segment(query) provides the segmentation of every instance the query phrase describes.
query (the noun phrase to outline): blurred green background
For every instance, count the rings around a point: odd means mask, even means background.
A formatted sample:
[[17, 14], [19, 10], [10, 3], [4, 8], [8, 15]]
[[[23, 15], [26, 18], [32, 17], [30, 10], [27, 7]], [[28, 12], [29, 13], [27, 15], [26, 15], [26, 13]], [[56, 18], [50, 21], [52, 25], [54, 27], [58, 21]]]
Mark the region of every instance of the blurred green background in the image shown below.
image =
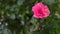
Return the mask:
[[[0, 0], [0, 34], [60, 34], [60, 0]], [[37, 2], [42, 2], [49, 7], [51, 13], [50, 16], [45, 19], [37, 19], [33, 17], [32, 6], [34, 6], [35, 3], [39, 3]]]

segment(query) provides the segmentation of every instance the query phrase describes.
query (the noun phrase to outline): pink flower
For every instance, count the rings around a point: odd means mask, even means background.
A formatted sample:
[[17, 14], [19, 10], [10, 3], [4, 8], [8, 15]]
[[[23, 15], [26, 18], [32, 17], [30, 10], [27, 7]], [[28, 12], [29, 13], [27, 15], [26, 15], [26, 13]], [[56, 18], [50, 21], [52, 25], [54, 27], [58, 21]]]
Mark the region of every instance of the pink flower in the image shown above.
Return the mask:
[[40, 2], [36, 4], [32, 7], [32, 11], [34, 12], [33, 16], [36, 18], [45, 18], [49, 16], [50, 15], [50, 11], [48, 7], [41, 2]]

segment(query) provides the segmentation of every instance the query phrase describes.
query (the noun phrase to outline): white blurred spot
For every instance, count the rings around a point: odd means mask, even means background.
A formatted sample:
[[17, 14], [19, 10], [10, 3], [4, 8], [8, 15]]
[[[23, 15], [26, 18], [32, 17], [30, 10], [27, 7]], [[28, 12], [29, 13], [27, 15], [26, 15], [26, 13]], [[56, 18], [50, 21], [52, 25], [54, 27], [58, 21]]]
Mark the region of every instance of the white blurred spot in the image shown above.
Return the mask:
[[5, 23], [6, 27], [8, 24], [9, 23]]
[[1, 21], [0, 24], [1, 26]]

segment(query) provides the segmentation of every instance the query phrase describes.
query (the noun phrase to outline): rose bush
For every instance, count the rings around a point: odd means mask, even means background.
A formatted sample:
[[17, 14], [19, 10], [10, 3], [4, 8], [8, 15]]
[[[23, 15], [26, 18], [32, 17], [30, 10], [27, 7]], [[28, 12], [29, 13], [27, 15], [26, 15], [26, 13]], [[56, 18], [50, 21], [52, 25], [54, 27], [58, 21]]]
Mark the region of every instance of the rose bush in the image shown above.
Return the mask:
[[[60, 1], [59, 0], [0, 0], [0, 34], [60, 34]], [[35, 19], [35, 18], [38, 18], [38, 19]], [[38, 4], [37, 2], [39, 2]], [[35, 4], [36, 2], [37, 4]], [[40, 17], [41, 19], [39, 19]], [[42, 2], [44, 2], [42, 3]], [[45, 3], [43, 4], [43, 3]], [[34, 15], [32, 16], [32, 15]], [[35, 5], [34, 4], [35, 4]], [[33, 5], [34, 5], [34, 6]], [[32, 7], [32, 8], [31, 7]], [[33, 12], [32, 12], [33, 11]], [[33, 13], [34, 13], [34, 14]], [[49, 15], [50, 15], [50, 16]], [[34, 16], [34, 17], [33, 17]], [[49, 17], [48, 16], [49, 16]], [[47, 18], [48, 17], [48, 18]], [[42, 19], [43, 18], [43, 19]]]

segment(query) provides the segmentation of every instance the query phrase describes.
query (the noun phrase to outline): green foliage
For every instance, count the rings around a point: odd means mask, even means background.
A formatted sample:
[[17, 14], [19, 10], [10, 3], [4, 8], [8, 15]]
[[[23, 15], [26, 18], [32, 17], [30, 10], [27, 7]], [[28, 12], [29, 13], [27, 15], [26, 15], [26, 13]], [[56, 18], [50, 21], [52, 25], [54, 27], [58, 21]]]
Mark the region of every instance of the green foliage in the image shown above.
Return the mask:
[[[60, 11], [59, 13], [60, 9], [60, 5], [59, 7], [60, 3], [59, 0], [0, 0], [0, 21], [2, 19], [4, 20], [0, 22], [3, 24], [7, 23], [8, 25], [7, 26], [8, 28], [11, 32], [11, 34], [15, 34], [13, 33], [18, 34], [59, 34], [60, 32], [60, 13], [59, 15]], [[33, 17], [33, 13], [31, 9], [34, 4], [38, 2], [40, 2], [41, 1], [48, 6], [51, 12], [50, 16], [45, 19], [37, 19]], [[57, 10], [59, 16], [55, 15], [56, 13]]]

